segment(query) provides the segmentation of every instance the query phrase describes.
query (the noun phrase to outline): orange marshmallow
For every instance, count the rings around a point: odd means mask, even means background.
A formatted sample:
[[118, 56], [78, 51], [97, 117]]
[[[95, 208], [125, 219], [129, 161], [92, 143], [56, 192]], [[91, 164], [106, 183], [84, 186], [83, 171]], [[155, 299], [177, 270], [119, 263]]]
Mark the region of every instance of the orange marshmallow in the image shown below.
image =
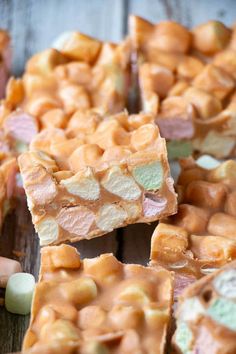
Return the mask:
[[208, 22], [200, 25], [193, 29], [192, 34], [193, 32], [193, 44], [194, 48], [205, 54], [210, 55], [214, 54], [218, 52], [224, 48], [228, 44], [230, 37], [230, 29], [228, 28], [222, 23], [218, 21], [208, 21]]
[[203, 70], [204, 66], [204, 64], [198, 59], [194, 57], [190, 56], [184, 56], [180, 61], [179, 65], [177, 67], [177, 74], [179, 78], [187, 80], [191, 80], [196, 76]]
[[235, 217], [222, 213], [216, 213], [211, 217], [209, 221], [208, 228], [209, 233], [216, 235], [221, 236], [236, 238], [236, 222]]
[[99, 161], [103, 154], [103, 151], [98, 145], [94, 144], [86, 144], [77, 148], [70, 156], [68, 160], [69, 165], [72, 170], [72, 171], [77, 172], [83, 167], [88, 166], [93, 166], [99, 163]]
[[220, 100], [216, 97], [204, 91], [204, 90], [193, 87], [190, 87], [184, 92], [184, 96], [189, 103], [193, 104], [193, 105], [196, 109], [201, 119], [207, 119], [216, 115], [221, 112], [222, 108], [222, 105]]
[[204, 232], [205, 228], [206, 229], [209, 217], [209, 213], [208, 210], [205, 210], [195, 206], [188, 204], [180, 204], [178, 210], [178, 214], [176, 214], [173, 218], [175, 224], [183, 228], [190, 233], [194, 234], [195, 233], [199, 233]]
[[154, 144], [159, 134], [158, 128], [156, 127], [152, 124], [146, 124], [140, 127], [131, 134], [131, 146], [136, 150], [142, 150], [146, 149]]
[[179, 24], [173, 21], [163, 21], [156, 25], [151, 41], [151, 43], [155, 44], [155, 48], [168, 52], [185, 53], [188, 51], [191, 43], [191, 34], [186, 28]]
[[65, 113], [70, 114], [72, 114], [79, 109], [84, 110], [89, 109], [91, 105], [90, 100], [88, 94], [85, 89], [81, 86], [73, 85], [66, 85], [59, 90], [59, 96], [62, 102], [63, 107], [65, 111]]
[[166, 97], [169, 91], [173, 85], [174, 83], [174, 76], [172, 72], [167, 68], [153, 64], [145, 63], [140, 66], [139, 75], [141, 90], [145, 91], [143, 92], [148, 92], [153, 91], [162, 98]]
[[43, 128], [65, 128], [67, 121], [67, 117], [63, 110], [59, 108], [54, 108], [56, 109], [52, 109], [43, 114], [40, 118], [40, 122], [41, 122]]
[[197, 181], [194, 181], [189, 184], [186, 189], [186, 193], [185, 195], [186, 201], [191, 202], [197, 205], [197, 206], [204, 207], [217, 208], [221, 206], [225, 199], [227, 190], [225, 186], [223, 184], [217, 183], [211, 183], [204, 181], [199, 181], [201, 180]]
[[225, 71], [218, 67], [212, 64], [210, 64], [205, 67], [202, 72], [198, 74], [195, 78], [193, 82], [193, 86], [199, 89], [205, 90], [206, 91], [214, 95], [219, 99], [221, 100], [225, 98], [233, 89], [235, 86], [234, 81], [231, 75], [230, 75]]

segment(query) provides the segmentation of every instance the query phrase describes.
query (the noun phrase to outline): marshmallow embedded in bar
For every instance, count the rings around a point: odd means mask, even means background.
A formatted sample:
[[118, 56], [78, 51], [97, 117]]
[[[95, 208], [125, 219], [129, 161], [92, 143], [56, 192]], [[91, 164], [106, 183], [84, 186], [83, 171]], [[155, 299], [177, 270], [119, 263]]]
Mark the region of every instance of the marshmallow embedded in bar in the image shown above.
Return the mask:
[[39, 282], [36, 286], [33, 299], [30, 325], [26, 333], [23, 344], [23, 353], [71, 353], [92, 354], [99, 353], [103, 354], [116, 353], [155, 353], [164, 354], [168, 327], [170, 320], [173, 292], [173, 284], [172, 273], [162, 268], [157, 269], [140, 265], [122, 264], [111, 254], [104, 254], [96, 258], [81, 260], [79, 254], [76, 249], [68, 245], [44, 247], [41, 251], [41, 268], [39, 278]]
[[172, 217], [162, 220], [156, 228], [152, 237], [151, 256], [151, 264], [156, 265], [161, 265], [176, 273], [176, 296], [186, 286], [194, 280], [212, 272], [236, 258], [236, 162], [232, 160], [228, 160], [219, 164], [214, 160], [207, 157], [205, 161], [208, 163], [208, 168], [203, 168], [204, 164], [203, 158], [199, 159], [199, 164], [191, 158], [181, 161], [182, 170], [177, 183], [177, 190], [179, 193], [179, 200], [178, 213]]
[[5, 89], [9, 75], [10, 75], [11, 59], [10, 37], [11, 36], [4, 30], [0, 29], [0, 99], [4, 97], [5, 95]]
[[191, 30], [173, 21], [165, 21], [153, 24], [139, 17], [131, 15], [129, 19], [129, 34], [131, 41], [133, 56], [137, 61], [134, 66], [134, 73], [138, 75], [139, 88], [141, 100], [140, 105], [141, 110], [154, 113], [162, 136], [167, 139], [169, 159], [190, 156], [193, 151], [203, 154], [210, 154], [218, 158], [224, 158], [236, 155], [236, 128], [235, 79], [236, 65], [235, 36], [236, 28], [229, 29], [219, 21], [209, 21]]
[[178, 353], [221, 354], [232, 353], [236, 353], [236, 261], [233, 261], [224, 267], [205, 277], [195, 283], [185, 290], [180, 298], [176, 313], [177, 324], [177, 328], [172, 339], [173, 345]]
[[154, 221], [172, 214], [176, 213], [176, 197], [173, 187], [173, 181], [170, 174], [166, 150], [165, 140], [160, 137], [158, 129], [153, 120], [153, 116], [149, 114], [129, 115], [125, 112], [105, 117], [98, 114], [94, 115], [87, 112], [86, 116], [77, 115], [73, 124], [83, 128], [65, 131], [58, 129], [48, 129], [39, 133], [31, 143], [30, 150], [19, 157], [19, 164], [30, 210], [35, 228], [38, 233], [41, 245], [57, 244], [67, 240], [74, 241], [84, 239], [88, 239], [105, 234], [115, 229], [129, 224]]

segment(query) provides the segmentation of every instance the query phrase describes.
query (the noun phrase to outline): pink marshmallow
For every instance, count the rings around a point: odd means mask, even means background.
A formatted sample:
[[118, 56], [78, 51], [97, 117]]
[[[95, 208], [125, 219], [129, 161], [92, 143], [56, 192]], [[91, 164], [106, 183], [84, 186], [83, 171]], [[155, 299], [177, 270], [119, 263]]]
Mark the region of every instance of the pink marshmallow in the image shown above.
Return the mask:
[[36, 119], [32, 116], [31, 115], [20, 110], [16, 110], [18, 111], [11, 113], [4, 122], [4, 129], [7, 135], [8, 135], [17, 140], [19, 140], [27, 144], [29, 144], [38, 132], [38, 125]]
[[192, 138], [194, 134], [194, 129], [193, 122], [191, 119], [169, 118], [160, 118], [156, 120], [156, 123], [159, 127], [161, 136], [164, 138], [172, 140], [177, 139], [175, 140]]
[[62, 209], [59, 213], [56, 219], [58, 223], [61, 227], [69, 232], [77, 235], [84, 236], [88, 233], [95, 219], [94, 213], [92, 212], [88, 209], [84, 207], [80, 206], [75, 206], [77, 207], [70, 207]]
[[157, 196], [152, 196], [148, 194], [145, 198], [143, 202], [143, 212], [146, 218], [147, 217], [151, 217], [155, 216], [159, 214], [165, 209], [167, 202], [168, 201], [164, 198], [161, 198]]
[[22, 272], [22, 270], [21, 266], [19, 262], [8, 258], [2, 257], [0, 257], [0, 287], [6, 287], [7, 281], [10, 276], [15, 273]]

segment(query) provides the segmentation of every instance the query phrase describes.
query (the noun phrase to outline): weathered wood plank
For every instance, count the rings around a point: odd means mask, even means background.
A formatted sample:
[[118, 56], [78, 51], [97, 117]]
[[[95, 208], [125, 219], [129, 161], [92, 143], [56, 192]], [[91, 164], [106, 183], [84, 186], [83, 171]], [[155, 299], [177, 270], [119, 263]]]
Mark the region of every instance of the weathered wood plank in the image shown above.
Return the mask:
[[210, 1], [202, 0], [147, 0], [128, 0], [128, 7], [129, 13], [135, 14], [154, 22], [166, 19], [171, 19], [180, 22], [186, 26], [191, 27], [201, 23], [210, 19], [217, 19], [231, 26], [235, 22], [236, 6], [236, 0], [214, 0]]
[[50, 46], [53, 40], [64, 31], [79, 30], [85, 33], [105, 40], [119, 41], [123, 34], [123, 26], [124, 12], [123, 1], [117, 0], [109, 1], [111, 0], [71, 0], [67, 1], [61, 0], [36, 0], [26, 0], [22, 1], [14, 0], [0, 0], [0, 26], [9, 30], [13, 39], [14, 56], [13, 67], [14, 74], [18, 74], [22, 72], [26, 59], [36, 52], [44, 49]]

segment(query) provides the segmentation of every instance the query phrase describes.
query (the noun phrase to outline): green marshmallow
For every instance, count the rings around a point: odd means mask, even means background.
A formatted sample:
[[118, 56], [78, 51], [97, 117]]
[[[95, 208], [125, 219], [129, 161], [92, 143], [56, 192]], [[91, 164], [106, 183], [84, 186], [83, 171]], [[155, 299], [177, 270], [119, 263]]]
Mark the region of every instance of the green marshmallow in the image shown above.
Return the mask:
[[23, 153], [27, 151], [28, 151], [28, 144], [25, 143], [19, 140], [17, 140], [15, 144], [15, 148], [18, 153]]
[[170, 160], [187, 157], [192, 155], [193, 150], [192, 145], [190, 141], [182, 141], [175, 140], [167, 142], [167, 147], [168, 157]]
[[192, 332], [188, 326], [185, 322], [180, 322], [177, 324], [177, 328], [175, 334], [175, 341], [177, 345], [183, 354], [190, 354], [191, 343], [193, 339], [193, 335]]
[[134, 177], [136, 181], [148, 191], [160, 189], [163, 183], [164, 174], [162, 165], [160, 161], [155, 162], [144, 165], [135, 167], [132, 172]]
[[207, 314], [215, 321], [231, 330], [236, 331], [236, 303], [232, 301], [222, 298], [217, 298], [207, 310]]
[[9, 279], [7, 283], [6, 291], [5, 296], [5, 307], [9, 312], [17, 314], [26, 315], [30, 313], [32, 298], [34, 290], [35, 284], [35, 280], [32, 274], [26, 273], [14, 273]]

